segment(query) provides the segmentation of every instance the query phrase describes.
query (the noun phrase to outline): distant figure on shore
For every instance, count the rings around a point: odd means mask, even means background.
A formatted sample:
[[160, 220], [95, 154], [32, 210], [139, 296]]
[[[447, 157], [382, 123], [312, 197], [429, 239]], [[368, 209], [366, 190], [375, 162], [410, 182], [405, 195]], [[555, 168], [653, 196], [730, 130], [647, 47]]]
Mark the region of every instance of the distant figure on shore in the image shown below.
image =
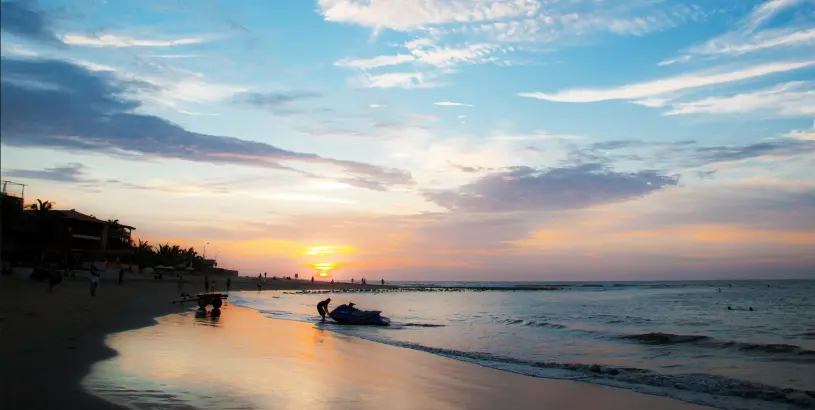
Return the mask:
[[385, 283], [384, 279], [381, 279], [381, 284], [384, 285]]
[[227, 292], [229, 292], [231, 287], [231, 278], [227, 278], [226, 282], [226, 286]]
[[718, 288], [718, 292], [720, 293], [721, 292], [721, 288]]
[[351, 278], [351, 282], [353, 285], [354, 281], [354, 278]]
[[205, 288], [205, 293], [209, 293], [209, 281], [208, 276], [205, 276], [204, 286]]
[[181, 274], [178, 275], [178, 280], [177, 284], [178, 288], [178, 292], [181, 293], [183, 292], [183, 279]]
[[99, 281], [99, 273], [96, 269], [92, 269], [90, 279], [90, 293], [92, 297], [96, 297], [95, 296]]
[[297, 273], [295, 273], [294, 276], [295, 279], [298, 279], [299, 278], [299, 274]]
[[753, 308], [751, 307], [749, 307], [749, 311], [753, 311]]
[[731, 306], [729, 306], [728, 305], [727, 310], [732, 310]]
[[262, 284], [260, 283], [258, 283], [257, 286], [259, 293], [262, 289]]
[[56, 269], [52, 267], [49, 271], [48, 281], [49, 285], [49, 293], [52, 293], [53, 286], [62, 282], [62, 276], [61, 272]]
[[263, 277], [264, 275], [264, 279], [267, 279], [267, 272], [264, 272]]
[[315, 280], [313, 275], [311, 278], [311, 283], [314, 283]]
[[317, 304], [317, 310], [319, 314], [320, 314], [322, 318], [322, 322], [325, 322], [325, 317], [328, 313], [328, 305], [330, 304], [331, 300], [330, 298], [326, 298], [328, 299], [322, 301]]
[[334, 283], [335, 283], [333, 278], [331, 281], [332, 286]]

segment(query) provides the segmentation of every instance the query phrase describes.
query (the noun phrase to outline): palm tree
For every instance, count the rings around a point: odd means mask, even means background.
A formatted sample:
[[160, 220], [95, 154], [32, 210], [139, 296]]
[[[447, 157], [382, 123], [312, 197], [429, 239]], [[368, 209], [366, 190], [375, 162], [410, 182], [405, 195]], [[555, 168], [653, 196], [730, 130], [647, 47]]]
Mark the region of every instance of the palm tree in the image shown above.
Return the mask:
[[39, 248], [39, 259], [36, 264], [40, 266], [47, 252], [53, 252], [59, 250], [65, 250], [69, 249], [71, 237], [69, 230], [58, 216], [52, 210], [55, 204], [54, 202], [46, 200], [37, 199], [37, 202], [28, 206], [28, 209], [35, 211], [39, 237], [37, 248]]
[[53, 206], [56, 204], [53, 202], [48, 200], [44, 201], [37, 199], [37, 203], [32, 204], [28, 205], [28, 209], [34, 210], [42, 212], [46, 212], [53, 209]]

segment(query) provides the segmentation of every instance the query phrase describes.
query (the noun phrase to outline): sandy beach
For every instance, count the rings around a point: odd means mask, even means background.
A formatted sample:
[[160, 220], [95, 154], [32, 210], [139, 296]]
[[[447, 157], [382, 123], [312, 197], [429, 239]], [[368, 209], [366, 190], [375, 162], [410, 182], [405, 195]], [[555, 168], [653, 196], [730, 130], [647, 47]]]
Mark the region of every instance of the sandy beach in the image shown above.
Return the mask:
[[[177, 298], [177, 284], [170, 282], [127, 280], [123, 286], [104, 279], [95, 298], [90, 298], [86, 279], [66, 280], [49, 295], [45, 284], [18, 278], [0, 279], [0, 339], [3, 368], [1, 408], [8, 409], [37, 409], [64, 408], [102, 409], [123, 408], [83, 391], [81, 384], [95, 362], [102, 373], [115, 362], [116, 369], [126, 369], [139, 376], [162, 379], [171, 387], [174, 380], [191, 380], [203, 386], [213, 386], [220, 396], [241, 404], [240, 408], [432, 408], [481, 409], [502, 408], [613, 409], [684, 409], [705, 408], [661, 397], [644, 395], [624, 390], [576, 382], [533, 378], [491, 369], [415, 351], [370, 342], [320, 329], [309, 324], [267, 319], [254, 310], [228, 305], [213, 326], [190, 326], [201, 321], [187, 307], [168, 303]], [[276, 288], [311, 288], [307, 282], [277, 282]], [[233, 289], [256, 289], [256, 281], [234, 282]], [[102, 394], [119, 403], [127, 403], [132, 397]], [[123, 354], [112, 361], [100, 362], [117, 354], [104, 341], [109, 333], [108, 343]], [[147, 349], [157, 331], [164, 342]], [[206, 401], [192, 408], [210, 408]], [[84, 381], [93, 388], [94, 378]]]

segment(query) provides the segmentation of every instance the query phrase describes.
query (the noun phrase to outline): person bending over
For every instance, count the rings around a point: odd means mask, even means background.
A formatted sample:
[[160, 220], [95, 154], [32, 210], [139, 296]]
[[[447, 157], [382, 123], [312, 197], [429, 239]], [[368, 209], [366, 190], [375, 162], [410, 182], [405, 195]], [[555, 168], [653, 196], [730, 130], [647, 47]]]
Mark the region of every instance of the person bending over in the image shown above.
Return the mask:
[[328, 305], [330, 304], [331, 300], [330, 298], [326, 298], [328, 299], [322, 301], [317, 304], [317, 309], [322, 318], [322, 321], [325, 322], [325, 317], [328, 313]]

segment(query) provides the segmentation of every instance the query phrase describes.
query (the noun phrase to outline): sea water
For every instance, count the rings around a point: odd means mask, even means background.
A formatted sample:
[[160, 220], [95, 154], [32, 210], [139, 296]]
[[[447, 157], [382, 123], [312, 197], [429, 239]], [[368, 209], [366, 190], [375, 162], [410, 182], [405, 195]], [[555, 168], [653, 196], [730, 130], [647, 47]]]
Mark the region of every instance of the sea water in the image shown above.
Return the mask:
[[[230, 303], [255, 309], [271, 318], [309, 322], [318, 327], [382, 343], [419, 350], [498, 369], [539, 377], [572, 379], [621, 387], [729, 409], [815, 408], [815, 281], [737, 281], [729, 282], [647, 282], [562, 284], [540, 283], [401, 283], [413, 286], [517, 287], [533, 285], [567, 285], [558, 291], [507, 290], [503, 291], [417, 291], [314, 294], [310, 292], [240, 292], [232, 294]], [[326, 297], [332, 297], [332, 306], [354, 301], [359, 308], [380, 310], [393, 321], [390, 327], [351, 326], [319, 321], [315, 304]]]

